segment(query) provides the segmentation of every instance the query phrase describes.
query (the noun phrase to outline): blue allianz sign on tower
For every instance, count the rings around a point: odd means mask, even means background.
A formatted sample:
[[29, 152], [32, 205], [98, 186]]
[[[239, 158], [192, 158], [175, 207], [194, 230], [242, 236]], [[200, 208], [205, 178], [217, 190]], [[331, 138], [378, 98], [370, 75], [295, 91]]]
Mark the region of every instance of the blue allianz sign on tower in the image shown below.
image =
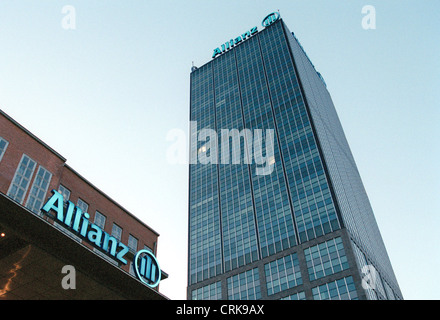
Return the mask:
[[[222, 54], [228, 51], [237, 45], [254, 35], [258, 33], [258, 27], [256, 26], [238, 36], [232, 39], [231, 39], [215, 49], [214, 50], [212, 57], [213, 59]], [[273, 12], [264, 18], [262, 23], [263, 27], [267, 27], [275, 22], [280, 18], [280, 14], [277, 12]]]
[[[64, 202], [63, 195], [56, 190], [52, 190], [53, 195], [50, 197], [41, 210], [45, 214], [68, 228], [76, 234], [118, 261], [125, 265], [128, 263], [124, 256], [129, 252], [129, 247], [122, 243], [117, 239], [107, 233], [98, 226], [88, 220], [90, 217], [89, 213], [83, 212], [80, 208], [70, 201]], [[134, 260], [135, 272], [141, 282], [153, 288], [157, 286], [161, 279], [161, 271], [156, 258], [152, 252], [147, 250], [139, 250], [135, 256]], [[52, 211], [57, 215], [52, 215]]]
[[258, 27], [254, 27], [249, 30], [233, 39], [231, 39], [223, 44], [219, 47], [215, 49], [212, 58], [214, 58], [223, 53], [231, 49], [243, 41], [257, 33], [258, 33]]
[[262, 24], [263, 27], [267, 27], [275, 22], [280, 18], [280, 14], [278, 12], [274, 12], [268, 15], [263, 19]]

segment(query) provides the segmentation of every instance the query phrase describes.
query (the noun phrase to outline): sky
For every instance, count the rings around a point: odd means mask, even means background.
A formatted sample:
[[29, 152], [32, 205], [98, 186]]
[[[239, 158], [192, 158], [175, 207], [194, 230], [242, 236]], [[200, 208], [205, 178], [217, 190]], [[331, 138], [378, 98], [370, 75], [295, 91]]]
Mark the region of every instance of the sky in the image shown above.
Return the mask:
[[[169, 278], [161, 282], [160, 291], [170, 299], [186, 299], [187, 265], [188, 165], [171, 163], [166, 155], [173, 143], [166, 136], [175, 129], [187, 132], [189, 120], [189, 77], [192, 64], [200, 66], [210, 61], [213, 49], [229, 39], [255, 26], [262, 30], [261, 21], [267, 14], [278, 10], [290, 30], [294, 32], [318, 71], [323, 75], [339, 116], [372, 206], [394, 270], [405, 299], [440, 299], [437, 276], [440, 265], [439, 199], [440, 191], [439, 148], [440, 92], [440, 2], [430, 0], [332, 0], [225, 0], [221, 1], [203, 0], [130, 0], [0, 0], [0, 108], [66, 158], [69, 165], [160, 234], [157, 259]], [[367, 14], [361, 11], [366, 4], [375, 8], [375, 28], [366, 28], [362, 23]]]

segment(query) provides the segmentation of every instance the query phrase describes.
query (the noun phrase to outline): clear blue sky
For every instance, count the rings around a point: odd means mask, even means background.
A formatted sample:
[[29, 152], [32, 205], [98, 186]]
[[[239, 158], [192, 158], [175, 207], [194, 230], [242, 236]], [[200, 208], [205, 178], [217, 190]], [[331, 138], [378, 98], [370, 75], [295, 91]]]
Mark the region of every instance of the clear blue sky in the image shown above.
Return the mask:
[[[223, 42], [261, 23], [263, 16], [279, 9], [286, 24], [297, 36], [317, 69], [324, 77], [335, 104], [368, 194], [404, 297], [408, 299], [440, 299], [437, 276], [440, 265], [439, 159], [440, 81], [440, 5], [438, 1], [296, 0], [274, 1], [222, 0], [151, 1], [79, 0], [0, 0], [0, 108], [64, 156], [72, 167], [160, 233], [158, 259], [170, 277], [161, 283], [161, 292], [173, 299], [184, 299], [186, 295], [187, 239], [187, 166], [167, 163], [166, 154], [170, 144], [165, 135], [173, 129], [187, 130], [189, 107], [189, 74], [192, 62], [199, 66], [211, 60], [212, 50]], [[376, 30], [362, 29], [362, 8], [372, 4], [376, 10]], [[62, 29], [64, 5], [73, 5], [76, 13], [76, 30]]]

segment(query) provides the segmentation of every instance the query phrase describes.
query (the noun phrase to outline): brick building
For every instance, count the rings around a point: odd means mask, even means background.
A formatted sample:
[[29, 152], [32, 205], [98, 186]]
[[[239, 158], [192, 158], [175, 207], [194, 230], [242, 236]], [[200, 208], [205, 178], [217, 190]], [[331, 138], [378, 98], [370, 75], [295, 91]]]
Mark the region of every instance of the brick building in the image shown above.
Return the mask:
[[[6, 114], [0, 109], [0, 299], [168, 299], [159, 292], [158, 287], [139, 275], [134, 262], [137, 252], [147, 251], [157, 255], [157, 245], [159, 234], [83, 177], [66, 163], [66, 159]], [[70, 225], [58, 220], [54, 214], [45, 213], [41, 210], [45, 203], [56, 193], [63, 196], [63, 214], [69, 211], [68, 205], [70, 201], [84, 221], [88, 216], [88, 227], [92, 225], [102, 234], [107, 236], [126, 249], [119, 259], [108, 250], [104, 250], [98, 245]], [[63, 279], [73, 274], [62, 273], [65, 265], [74, 267], [75, 274], [75, 289], [65, 289], [62, 285]], [[154, 265], [160, 275], [156, 277], [159, 281], [167, 278], [167, 274]]]

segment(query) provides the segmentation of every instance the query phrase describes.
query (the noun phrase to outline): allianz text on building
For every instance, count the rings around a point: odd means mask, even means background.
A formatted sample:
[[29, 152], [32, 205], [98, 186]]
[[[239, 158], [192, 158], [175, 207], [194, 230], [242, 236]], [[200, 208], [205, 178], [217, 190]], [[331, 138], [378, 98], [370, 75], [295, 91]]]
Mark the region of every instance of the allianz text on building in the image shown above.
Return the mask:
[[66, 164], [67, 160], [6, 114], [0, 110], [0, 300], [6, 299], [13, 300], [49, 299], [168, 300], [159, 291], [159, 282], [169, 276], [161, 269], [156, 257], [159, 234], [120, 205]]

